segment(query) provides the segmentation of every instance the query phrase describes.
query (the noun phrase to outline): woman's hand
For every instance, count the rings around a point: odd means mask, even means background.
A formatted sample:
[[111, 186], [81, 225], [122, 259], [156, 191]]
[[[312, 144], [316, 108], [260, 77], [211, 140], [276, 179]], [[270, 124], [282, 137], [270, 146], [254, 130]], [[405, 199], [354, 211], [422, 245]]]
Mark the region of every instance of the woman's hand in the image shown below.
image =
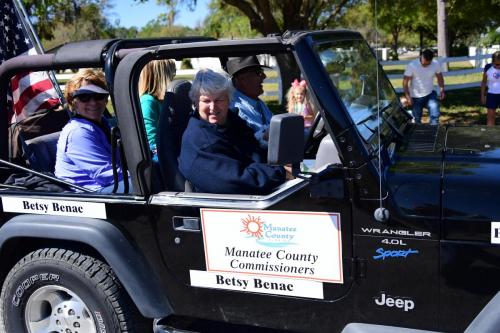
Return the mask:
[[295, 178], [292, 173], [292, 167], [289, 163], [288, 165], [285, 165], [284, 168], [286, 172], [286, 178], [287, 180], [291, 180], [295, 179]]

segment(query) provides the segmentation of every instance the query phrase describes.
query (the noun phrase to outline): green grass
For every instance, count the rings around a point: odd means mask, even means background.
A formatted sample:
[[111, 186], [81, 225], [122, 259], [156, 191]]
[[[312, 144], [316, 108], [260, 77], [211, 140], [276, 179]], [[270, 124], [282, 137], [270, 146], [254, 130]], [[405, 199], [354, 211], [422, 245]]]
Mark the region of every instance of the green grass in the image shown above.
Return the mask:
[[441, 103], [441, 110], [442, 116], [440, 120], [444, 123], [459, 124], [459, 123], [468, 124], [486, 124], [486, 110], [485, 106], [480, 105], [480, 87], [457, 90], [447, 92], [445, 100]]
[[[451, 91], [447, 91], [445, 98], [441, 103], [440, 111], [441, 111], [440, 123], [445, 124], [449, 124], [486, 125], [486, 110], [485, 106], [480, 105], [480, 87], [475, 88], [471, 88]], [[428, 111], [424, 108], [424, 115], [422, 119], [424, 123], [428, 122]], [[500, 125], [500, 120], [496, 123]]]

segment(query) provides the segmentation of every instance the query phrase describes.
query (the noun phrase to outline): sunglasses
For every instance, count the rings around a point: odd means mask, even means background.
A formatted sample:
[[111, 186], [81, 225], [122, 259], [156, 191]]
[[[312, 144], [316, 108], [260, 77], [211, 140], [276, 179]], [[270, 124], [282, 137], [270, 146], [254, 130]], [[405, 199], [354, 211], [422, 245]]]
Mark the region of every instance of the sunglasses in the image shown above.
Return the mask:
[[92, 99], [97, 102], [99, 102], [103, 101], [107, 99], [109, 95], [107, 94], [81, 94], [75, 97], [76, 98], [80, 101], [85, 103], [90, 101]]
[[245, 69], [244, 73], [248, 73], [257, 74], [255, 75], [260, 76], [264, 75], [264, 70], [260, 68], [254, 68], [246, 70]]

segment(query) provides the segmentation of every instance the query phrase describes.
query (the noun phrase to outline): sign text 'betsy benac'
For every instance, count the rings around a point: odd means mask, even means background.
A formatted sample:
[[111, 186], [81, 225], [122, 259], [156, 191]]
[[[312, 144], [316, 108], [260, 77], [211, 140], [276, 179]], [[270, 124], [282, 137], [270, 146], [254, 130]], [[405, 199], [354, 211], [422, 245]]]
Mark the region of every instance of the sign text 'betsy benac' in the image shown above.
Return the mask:
[[17, 197], [1, 196], [3, 211], [7, 212], [22, 213], [65, 216], [85, 217], [96, 218], [106, 218], [106, 211], [105, 204], [100, 203], [77, 201], [72, 201], [52, 199], [23, 198]]

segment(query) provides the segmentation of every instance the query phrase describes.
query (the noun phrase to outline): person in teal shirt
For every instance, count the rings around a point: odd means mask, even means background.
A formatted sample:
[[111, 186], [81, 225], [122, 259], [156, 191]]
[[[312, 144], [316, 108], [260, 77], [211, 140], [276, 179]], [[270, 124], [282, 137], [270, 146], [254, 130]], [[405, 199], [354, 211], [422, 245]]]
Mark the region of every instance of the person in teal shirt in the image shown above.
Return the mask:
[[154, 158], [156, 155], [156, 144], [158, 129], [159, 119], [165, 92], [170, 81], [172, 81], [176, 73], [175, 61], [169, 59], [164, 59], [160, 60], [154, 60], [145, 65], [141, 72], [139, 80], [139, 90], [141, 106], [144, 122], [148, 141]]

